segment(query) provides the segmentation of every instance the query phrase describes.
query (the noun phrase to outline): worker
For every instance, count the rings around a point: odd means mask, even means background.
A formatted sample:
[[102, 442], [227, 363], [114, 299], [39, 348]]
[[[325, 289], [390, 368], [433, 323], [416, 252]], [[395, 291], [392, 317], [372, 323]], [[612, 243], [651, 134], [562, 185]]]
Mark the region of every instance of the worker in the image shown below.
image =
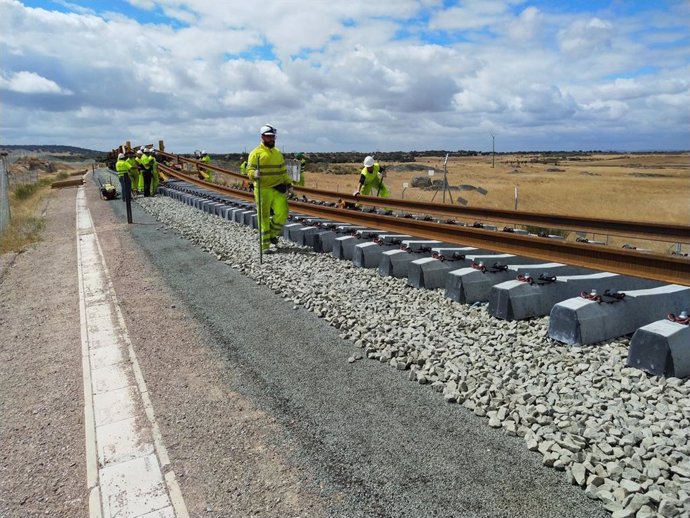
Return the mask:
[[149, 153], [151, 158], [150, 163], [151, 164], [152, 178], [150, 189], [150, 195], [155, 197], [160, 180], [158, 170], [158, 161], [155, 155], [155, 151], [153, 147], [148, 147]]
[[[245, 155], [241, 155], [240, 160], [240, 172], [243, 176], [247, 176], [247, 166], [248, 164], [247, 159]], [[242, 188], [246, 190], [250, 189], [252, 187], [248, 179], [243, 179], [242, 182]]]
[[292, 183], [288, 174], [284, 158], [281, 152], [275, 145], [277, 129], [268, 123], [260, 128], [261, 143], [250, 153], [247, 168], [248, 179], [254, 184], [254, 194], [258, 209], [259, 226], [261, 233], [261, 249], [268, 253], [274, 253], [277, 249], [278, 240], [288, 216], [288, 210], [287, 195]]
[[153, 179], [153, 167], [155, 162], [155, 158], [153, 155], [153, 148], [145, 148], [143, 154], [141, 161], [143, 168], [143, 183], [142, 190], [144, 197], [151, 197], [151, 190]]
[[135, 161], [137, 171], [136, 176], [135, 184], [132, 184], [132, 189], [138, 193], [143, 192], [144, 186], [144, 179], [143, 175], [144, 165], [142, 161], [144, 154], [145, 149], [142, 145], [136, 152]]
[[[206, 168], [202, 168], [198, 171], [200, 171], [200, 175], [207, 181], [212, 182], [213, 180], [213, 173], [211, 169]], [[211, 161], [211, 157], [207, 154], [205, 150], [202, 150], [200, 154], [199, 160], [208, 165]]]
[[126, 152], [127, 160], [131, 166], [129, 171], [130, 183], [130, 195], [132, 198], [140, 192], [139, 186], [140, 178], [140, 171], [141, 169], [139, 160], [137, 159], [139, 155], [138, 154], [140, 150], [135, 153], [131, 150]]
[[298, 179], [297, 185], [302, 186], [304, 186], [305, 182], [304, 172], [305, 170], [306, 164], [306, 160], [304, 155], [301, 151], [296, 154], [296, 159], [299, 160], [300, 164], [300, 170], [299, 181]]
[[389, 197], [390, 194], [386, 186], [383, 182], [385, 172], [384, 168], [377, 163], [372, 156], [366, 156], [363, 163], [364, 167], [361, 171], [358, 187], [354, 194], [355, 196], [362, 195], [369, 195], [375, 189], [375, 196], [382, 197]]
[[122, 197], [123, 202], [126, 202], [130, 197], [129, 172], [132, 167], [130, 163], [126, 158], [125, 153], [118, 153], [118, 159], [116, 163], [116, 170], [121, 187]]

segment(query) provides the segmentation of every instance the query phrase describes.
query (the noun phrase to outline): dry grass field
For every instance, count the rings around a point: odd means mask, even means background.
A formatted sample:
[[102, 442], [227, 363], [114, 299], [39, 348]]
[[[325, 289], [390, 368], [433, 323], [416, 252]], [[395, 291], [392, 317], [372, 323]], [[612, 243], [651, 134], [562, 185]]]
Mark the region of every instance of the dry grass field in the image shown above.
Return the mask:
[[[674, 224], [690, 225], [690, 153], [672, 154], [615, 154], [585, 155], [546, 164], [538, 162], [539, 156], [497, 155], [492, 168], [492, 156], [474, 157], [449, 157], [447, 166], [449, 186], [469, 185], [482, 188], [487, 194], [474, 190], [452, 190], [450, 195], [446, 191], [446, 203], [450, 203], [450, 196], [457, 203], [458, 196], [464, 198], [470, 207], [493, 208], [511, 210], [515, 208], [515, 189], [518, 189], [518, 210], [540, 213]], [[421, 159], [412, 164], [383, 163], [387, 168], [386, 182], [395, 198], [401, 197], [404, 182], [409, 185], [404, 191], [404, 199], [431, 201], [434, 191], [411, 187], [413, 178], [428, 175], [429, 168], [435, 170], [431, 180], [443, 180], [443, 157]], [[306, 186], [352, 194], [357, 185], [361, 164], [351, 164], [352, 174], [311, 173], [307, 167]], [[589, 239], [606, 240], [612, 245], [630, 244], [659, 251], [669, 251], [676, 248], [672, 243], [640, 243], [630, 239], [588, 235]], [[443, 193], [438, 191], [434, 201], [441, 202]], [[688, 253], [690, 244], [685, 243], [681, 249]]]

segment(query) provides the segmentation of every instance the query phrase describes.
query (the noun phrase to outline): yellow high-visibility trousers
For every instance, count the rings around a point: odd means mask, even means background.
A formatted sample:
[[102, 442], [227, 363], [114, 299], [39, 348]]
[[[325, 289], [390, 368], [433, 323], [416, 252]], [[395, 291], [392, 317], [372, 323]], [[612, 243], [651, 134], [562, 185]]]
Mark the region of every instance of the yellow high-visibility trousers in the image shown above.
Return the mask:
[[[287, 220], [289, 211], [287, 199], [287, 193], [282, 193], [272, 188], [266, 187], [261, 187], [261, 207], [257, 211], [260, 223], [261, 235], [261, 246], [264, 251], [269, 248], [271, 238], [280, 237], [284, 225]], [[259, 198], [257, 181], [254, 184], [254, 194], [257, 207], [259, 206]], [[273, 211], [273, 216], [271, 216], [271, 208]]]

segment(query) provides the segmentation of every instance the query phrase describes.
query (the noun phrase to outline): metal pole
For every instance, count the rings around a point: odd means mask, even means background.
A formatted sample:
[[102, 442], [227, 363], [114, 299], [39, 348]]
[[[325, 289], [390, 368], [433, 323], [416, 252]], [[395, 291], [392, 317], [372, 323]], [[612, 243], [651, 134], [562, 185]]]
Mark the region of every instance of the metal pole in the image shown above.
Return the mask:
[[[444, 205], [445, 203], [445, 198], [446, 190], [448, 189], [447, 174], [447, 163], [449, 154], [446, 154], [444, 162], [444, 170], [443, 191], [443, 199], [442, 201]], [[450, 196], [450, 192], [449, 190], [449, 194]], [[452, 202], [452, 197], [451, 200]]]
[[492, 133], [492, 168], [494, 168], [495, 160], [495, 137]]
[[256, 184], [255, 189], [257, 189], [257, 225], [259, 236], [259, 261], [261, 266], [263, 260], [262, 237], [261, 211], [262, 203], [261, 197], [260, 172], [260, 158], [257, 153], [257, 160], [256, 171], [259, 175], [256, 179]]
[[11, 216], [9, 202], [9, 185], [7, 161], [6, 159], [7, 153], [2, 153], [0, 160], [0, 233], [3, 232], [10, 222]]
[[131, 198], [131, 180], [129, 176], [129, 172], [127, 171], [123, 174], [124, 186], [124, 191], [123, 195], [125, 198], [127, 218], [128, 225], [133, 223], [132, 217]]

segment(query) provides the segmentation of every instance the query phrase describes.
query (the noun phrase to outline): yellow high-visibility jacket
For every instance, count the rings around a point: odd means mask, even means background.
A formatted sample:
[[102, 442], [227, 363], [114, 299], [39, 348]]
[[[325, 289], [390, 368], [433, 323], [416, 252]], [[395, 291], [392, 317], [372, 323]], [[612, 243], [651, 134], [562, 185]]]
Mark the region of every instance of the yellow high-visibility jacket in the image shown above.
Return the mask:
[[119, 177], [123, 176], [124, 174], [129, 172], [131, 168], [131, 164], [125, 159], [118, 159], [116, 163], [116, 170], [118, 174]]
[[389, 192], [383, 181], [383, 179], [379, 177], [380, 169], [379, 163], [375, 163], [370, 173], [365, 166], [361, 171], [360, 182], [360, 193], [363, 195], [369, 195], [373, 190], [375, 195], [377, 194], [382, 197], [388, 197]]
[[277, 147], [268, 148], [262, 142], [250, 153], [247, 168], [247, 174], [252, 182], [257, 183], [254, 175], [258, 166], [260, 173], [260, 188], [273, 187], [283, 184], [292, 185], [291, 179], [287, 172], [284, 158], [281, 151]]

